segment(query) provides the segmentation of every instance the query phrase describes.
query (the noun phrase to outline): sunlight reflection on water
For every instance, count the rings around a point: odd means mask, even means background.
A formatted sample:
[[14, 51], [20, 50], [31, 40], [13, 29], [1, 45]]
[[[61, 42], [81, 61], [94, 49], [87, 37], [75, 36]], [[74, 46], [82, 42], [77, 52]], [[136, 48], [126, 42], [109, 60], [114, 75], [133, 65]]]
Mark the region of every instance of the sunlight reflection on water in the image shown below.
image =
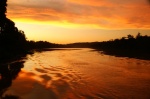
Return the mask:
[[91, 49], [84, 49], [72, 50], [67, 49], [63, 50], [57, 50], [49, 51], [37, 52], [32, 55], [28, 55], [23, 67], [16, 80], [14, 80], [11, 86], [6, 92], [5, 94], [13, 94], [18, 96], [22, 99], [131, 99], [129, 98], [136, 99], [146, 99], [150, 98], [150, 61], [128, 58], [116, 57], [107, 55], [103, 55], [98, 52]]

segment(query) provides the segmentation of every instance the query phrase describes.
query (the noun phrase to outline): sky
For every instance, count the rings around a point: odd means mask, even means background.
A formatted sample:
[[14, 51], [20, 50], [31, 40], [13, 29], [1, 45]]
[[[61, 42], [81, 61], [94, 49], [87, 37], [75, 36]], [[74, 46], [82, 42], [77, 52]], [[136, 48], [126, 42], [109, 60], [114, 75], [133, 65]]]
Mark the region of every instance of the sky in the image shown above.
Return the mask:
[[41, 40], [48, 41], [54, 43], [63, 43], [84, 42], [105, 41], [113, 39], [120, 38], [129, 34], [136, 36], [139, 31], [143, 35], [150, 35], [150, 0], [8, 0], [7, 17], [14, 21], [16, 26], [19, 29], [24, 31], [28, 40], [34, 40], [36, 41]]

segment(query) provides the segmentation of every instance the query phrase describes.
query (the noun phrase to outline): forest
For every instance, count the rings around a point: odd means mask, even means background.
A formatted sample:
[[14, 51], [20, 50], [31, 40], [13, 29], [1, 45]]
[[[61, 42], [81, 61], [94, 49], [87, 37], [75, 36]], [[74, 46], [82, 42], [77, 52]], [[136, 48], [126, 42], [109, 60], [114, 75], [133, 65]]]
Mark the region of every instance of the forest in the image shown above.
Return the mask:
[[0, 59], [1, 61], [7, 59], [18, 56], [19, 55], [20, 57], [20, 54], [26, 53], [26, 46], [27, 42], [24, 32], [22, 30], [18, 30], [18, 29], [19, 28], [15, 27], [15, 23], [13, 21], [6, 17], [7, 7], [6, 9], [7, 5], [7, 0], [1, 0], [0, 3]]
[[91, 43], [91, 47], [96, 49], [99, 50], [103, 51], [104, 54], [107, 54], [117, 56], [131, 57], [135, 58], [146, 59], [150, 59], [150, 36], [144, 35], [146, 36], [142, 36], [139, 32], [135, 38], [134, 36], [129, 34], [129, 35], [126, 36], [128, 37], [123, 37], [119, 39], [110, 40], [110, 41], [99, 42], [95, 42]]

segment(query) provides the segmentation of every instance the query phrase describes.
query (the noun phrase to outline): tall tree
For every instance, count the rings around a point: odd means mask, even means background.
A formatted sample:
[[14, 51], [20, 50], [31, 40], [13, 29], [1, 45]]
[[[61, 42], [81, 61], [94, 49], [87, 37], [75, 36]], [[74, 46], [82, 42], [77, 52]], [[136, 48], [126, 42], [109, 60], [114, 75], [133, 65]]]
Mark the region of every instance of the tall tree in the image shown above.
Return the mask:
[[6, 19], [6, 14], [5, 14], [7, 11], [6, 6], [7, 8], [7, 0], [0, 0], [0, 27], [2, 27], [3, 26]]
[[4, 52], [9, 53], [15, 53], [22, 52], [26, 50], [25, 47], [26, 49], [26, 39], [25, 35], [23, 31], [17, 29], [19, 28], [15, 27], [15, 23], [13, 21], [6, 17], [7, 7], [7, 0], [0, 0], [0, 54]]

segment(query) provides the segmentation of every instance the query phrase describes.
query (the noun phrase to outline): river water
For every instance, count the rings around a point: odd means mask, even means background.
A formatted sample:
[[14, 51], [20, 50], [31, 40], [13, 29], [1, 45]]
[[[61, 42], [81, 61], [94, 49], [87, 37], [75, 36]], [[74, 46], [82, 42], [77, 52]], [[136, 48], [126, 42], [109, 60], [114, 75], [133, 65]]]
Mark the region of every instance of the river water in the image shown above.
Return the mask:
[[25, 59], [20, 60], [25, 62], [22, 63], [23, 66], [12, 81], [10, 86], [5, 89], [2, 94], [3, 98], [5, 96], [17, 97], [11, 99], [150, 99], [150, 60], [141, 60], [132, 58], [122, 57], [117, 57], [113, 56], [105, 55], [98, 51], [94, 51], [93, 49], [83, 48], [85, 49], [55, 49], [47, 51], [37, 52], [31, 55], [27, 55]]

